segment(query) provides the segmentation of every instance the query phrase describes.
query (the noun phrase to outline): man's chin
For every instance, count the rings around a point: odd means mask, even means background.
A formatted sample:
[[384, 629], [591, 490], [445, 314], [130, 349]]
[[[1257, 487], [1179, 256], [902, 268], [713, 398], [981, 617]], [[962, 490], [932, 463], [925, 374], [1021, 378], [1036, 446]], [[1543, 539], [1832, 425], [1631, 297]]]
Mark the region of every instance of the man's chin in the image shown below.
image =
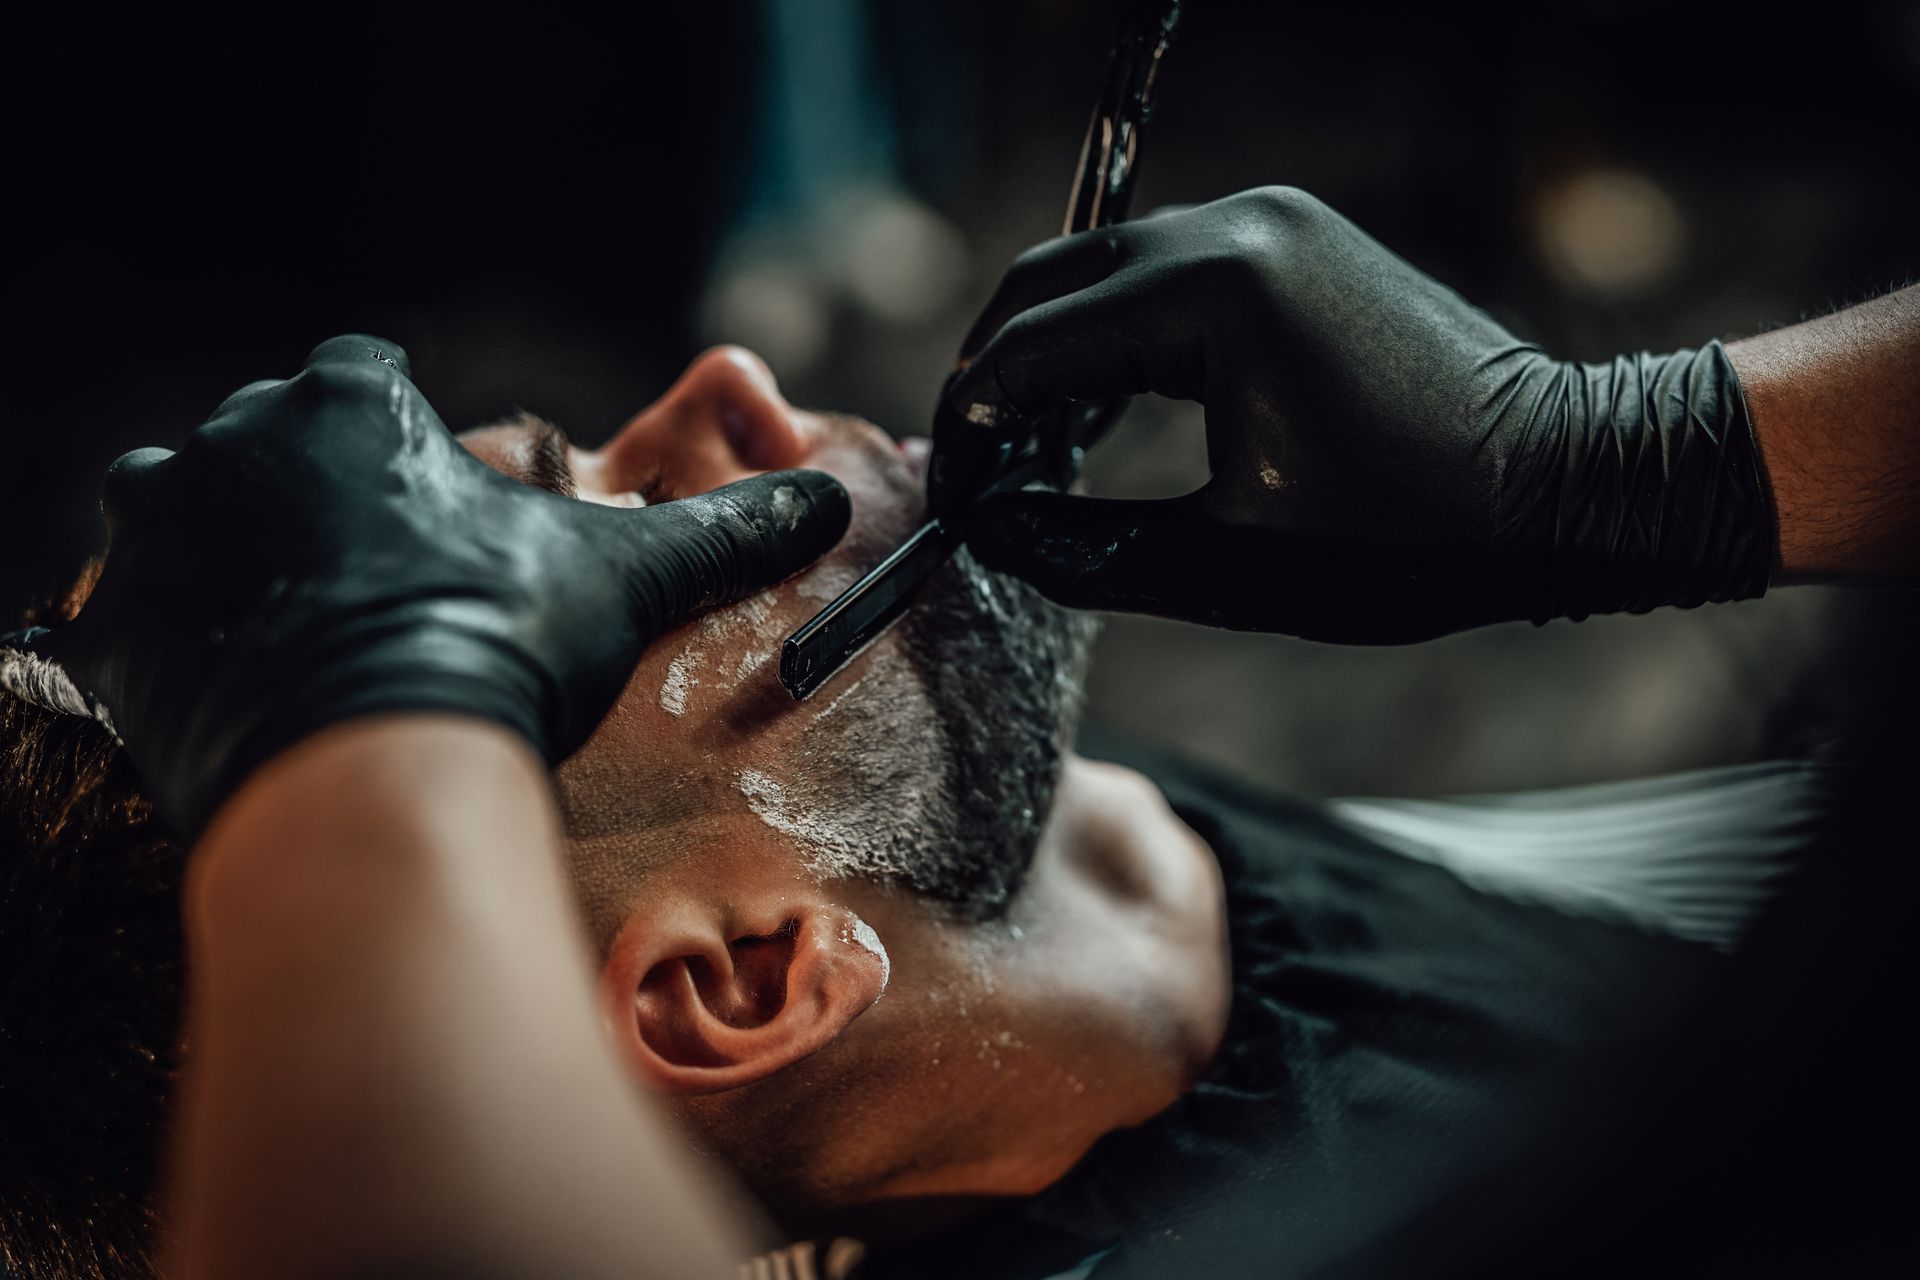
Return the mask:
[[[1087, 653], [1097, 625], [1090, 616], [1061, 610], [1022, 582], [986, 571], [963, 549], [933, 576], [888, 640], [905, 663], [888, 662], [885, 675], [847, 684], [819, 717], [808, 761], [834, 767], [820, 776], [791, 760], [778, 766], [794, 796], [846, 815], [846, 821], [818, 823], [844, 833], [845, 850], [823, 862], [863, 866], [889, 864], [892, 875], [965, 917], [988, 918], [1002, 911], [1022, 882], [1051, 805], [1064, 751], [1076, 725]], [[844, 419], [807, 463], [840, 478], [852, 498], [853, 518], [848, 535], [823, 561], [796, 581], [796, 593], [818, 609], [897, 549], [925, 517], [926, 441], [894, 444], [869, 425]], [[892, 809], [876, 809], [868, 788], [891, 798]], [[877, 645], [871, 662], [887, 652]]]
[[963, 549], [930, 583], [904, 621], [907, 651], [919, 670], [943, 734], [948, 767], [947, 789], [956, 810], [952, 840], [955, 859], [974, 872], [965, 905], [976, 918], [999, 913], [1022, 883], [1051, 807], [1060, 769], [1077, 724], [1087, 659], [1098, 622], [1090, 615], [1063, 611], [1022, 582], [985, 571]]

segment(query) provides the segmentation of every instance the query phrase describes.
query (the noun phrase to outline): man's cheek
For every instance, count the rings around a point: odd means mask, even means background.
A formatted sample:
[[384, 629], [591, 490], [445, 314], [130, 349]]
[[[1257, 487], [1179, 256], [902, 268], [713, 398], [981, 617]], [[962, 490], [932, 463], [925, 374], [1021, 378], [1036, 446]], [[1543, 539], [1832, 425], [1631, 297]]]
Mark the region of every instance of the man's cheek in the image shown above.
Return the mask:
[[624, 740], [640, 740], [647, 734], [662, 729], [663, 714], [658, 706], [658, 694], [672, 655], [683, 645], [687, 629], [680, 628], [655, 641], [643, 654], [621, 695], [581, 752], [581, 756], [604, 743], [608, 745]]
[[[836, 595], [833, 563], [825, 563], [793, 580], [701, 616], [659, 638], [643, 655], [612, 713], [596, 733], [595, 740], [623, 734], [639, 742], [655, 738], [690, 753], [727, 748], [739, 736], [744, 704], [758, 704], [758, 694], [771, 690], [786, 699], [776, 680], [780, 648], [786, 637]], [[852, 570], [844, 570], [847, 583], [857, 576]], [[747, 718], [756, 725], [764, 715]]]

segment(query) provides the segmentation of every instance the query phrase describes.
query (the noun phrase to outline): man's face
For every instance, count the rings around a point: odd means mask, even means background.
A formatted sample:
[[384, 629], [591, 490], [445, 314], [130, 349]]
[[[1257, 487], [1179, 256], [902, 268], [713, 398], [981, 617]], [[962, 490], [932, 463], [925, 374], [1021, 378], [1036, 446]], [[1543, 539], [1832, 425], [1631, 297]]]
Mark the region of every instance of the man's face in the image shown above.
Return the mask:
[[925, 441], [896, 442], [862, 420], [795, 411], [781, 398], [763, 364], [739, 349], [719, 349], [696, 360], [675, 386], [598, 451], [576, 450], [544, 424], [529, 420], [468, 432], [462, 439], [480, 459], [516, 479], [611, 505], [640, 505], [691, 496], [772, 468], [815, 467], [839, 478], [852, 496], [853, 522], [845, 540], [816, 566], [788, 582], [667, 634], [645, 654], [624, 695], [590, 741], [560, 771], [561, 792], [589, 924], [602, 937], [621, 919], [638, 875], [674, 854], [723, 842], [791, 860], [814, 879], [857, 877], [902, 883], [972, 916], [989, 914], [1016, 889], [1045, 816], [1076, 697], [1090, 624], [1053, 607], [1022, 585], [982, 572], [964, 554], [935, 578], [908, 617], [805, 703], [793, 703], [776, 679], [782, 640], [899, 544], [923, 516]]

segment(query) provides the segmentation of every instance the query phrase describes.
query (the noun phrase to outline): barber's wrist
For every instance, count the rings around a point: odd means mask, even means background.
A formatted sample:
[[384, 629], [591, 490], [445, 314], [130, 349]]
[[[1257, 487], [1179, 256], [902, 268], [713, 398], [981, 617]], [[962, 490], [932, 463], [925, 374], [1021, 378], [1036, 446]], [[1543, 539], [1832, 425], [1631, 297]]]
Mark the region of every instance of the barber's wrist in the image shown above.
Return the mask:
[[521, 736], [475, 716], [429, 711], [370, 714], [330, 724], [260, 763], [213, 811], [198, 838], [188, 874], [204, 878], [202, 867], [219, 860], [235, 866], [234, 850], [258, 850], [265, 875], [284, 865], [288, 852], [302, 846], [325, 851], [324, 857], [343, 866], [375, 853], [375, 845], [398, 844], [437, 857], [451, 842], [434, 836], [490, 807], [537, 808], [542, 822], [551, 822], [552, 792], [548, 768]]
[[1842, 575], [1846, 562], [1846, 550], [1857, 530], [1837, 515], [1847, 509], [1844, 503], [1821, 502], [1822, 484], [1820, 460], [1806, 451], [1810, 440], [1825, 440], [1826, 430], [1807, 431], [1801, 418], [1805, 405], [1804, 373], [1799, 364], [1802, 335], [1798, 328], [1774, 331], [1731, 344], [1727, 352], [1738, 378], [1767, 476], [1775, 510], [1777, 534], [1776, 571], [1782, 581], [1817, 581]]
[[298, 653], [277, 653], [270, 665], [251, 659], [237, 645], [219, 682], [185, 694], [166, 689], [154, 696], [194, 702], [147, 719], [183, 727], [188, 731], [162, 753], [137, 740], [129, 744], [170, 827], [192, 842], [226, 801], [267, 764], [304, 743], [339, 726], [395, 716], [455, 718], [489, 726], [516, 739], [547, 766], [555, 763], [557, 695], [535, 666], [491, 634], [442, 628], [404, 631], [374, 639], [349, 634], [329, 643], [317, 639]]
[[1535, 621], [1745, 599], [1764, 595], [1774, 575], [1777, 542], [1771, 493], [1739, 380], [1720, 343], [1657, 357], [1643, 353], [1600, 364], [1550, 363], [1534, 374], [1530, 413], [1519, 434], [1528, 457], [1508, 461], [1497, 513], [1508, 579], [1530, 602], [1526, 611]]

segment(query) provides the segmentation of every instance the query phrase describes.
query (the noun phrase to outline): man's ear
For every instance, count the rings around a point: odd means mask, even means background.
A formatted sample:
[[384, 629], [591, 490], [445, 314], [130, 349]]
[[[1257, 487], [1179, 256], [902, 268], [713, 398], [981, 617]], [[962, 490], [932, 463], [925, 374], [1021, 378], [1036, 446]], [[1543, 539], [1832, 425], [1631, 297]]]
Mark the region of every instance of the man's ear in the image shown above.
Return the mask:
[[638, 911], [618, 933], [600, 977], [600, 999], [615, 1035], [647, 1085], [661, 1092], [686, 1095], [719, 1092], [763, 1080], [825, 1047], [881, 996], [888, 979], [888, 957], [873, 930], [854, 913], [834, 904], [782, 895], [761, 911], [734, 901], [722, 907], [663, 903]]

